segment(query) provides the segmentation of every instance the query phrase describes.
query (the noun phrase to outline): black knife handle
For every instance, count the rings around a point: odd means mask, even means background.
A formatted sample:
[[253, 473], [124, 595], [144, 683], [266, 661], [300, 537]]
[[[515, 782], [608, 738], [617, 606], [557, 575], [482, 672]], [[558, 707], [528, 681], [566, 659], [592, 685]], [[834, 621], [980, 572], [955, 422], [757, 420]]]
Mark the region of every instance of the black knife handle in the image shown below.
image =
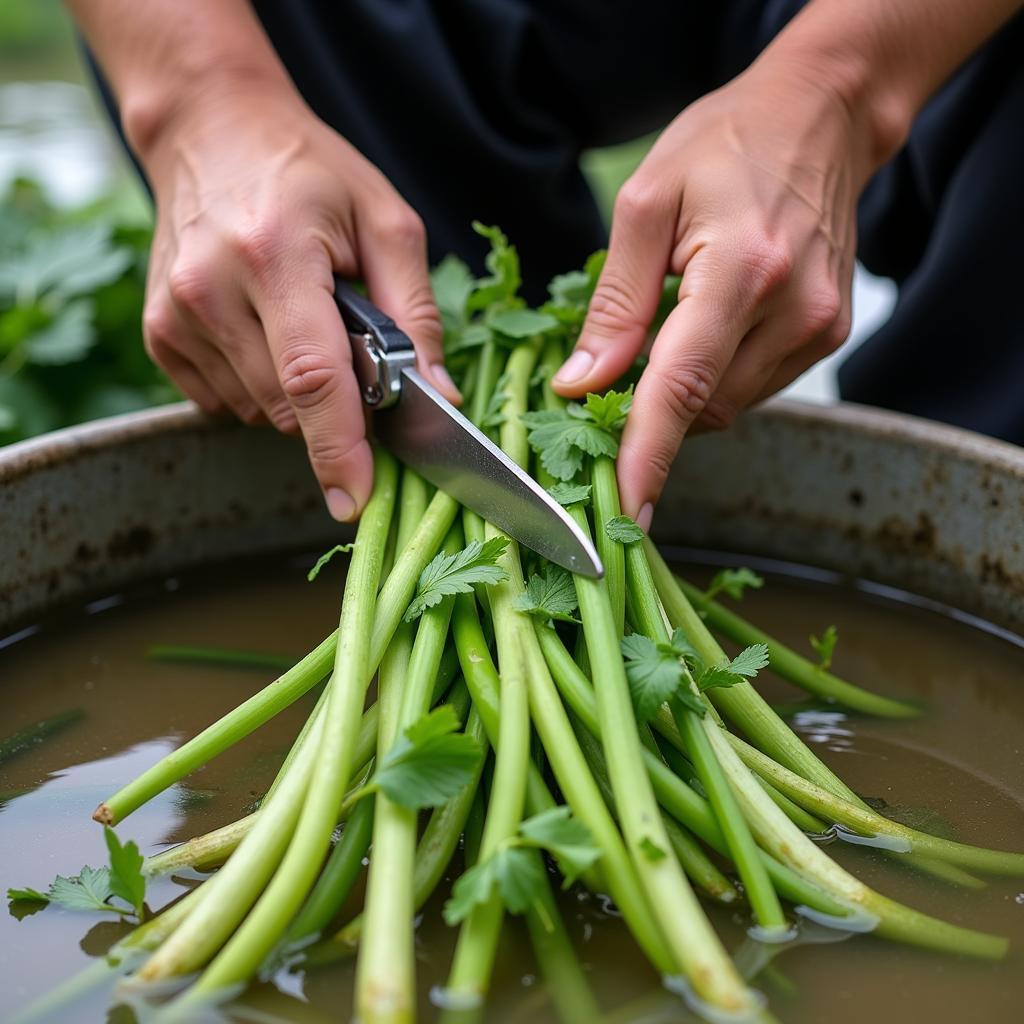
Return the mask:
[[411, 340], [385, 313], [336, 276], [334, 296], [352, 346], [353, 363], [363, 399], [368, 406], [383, 408], [397, 403], [401, 393], [401, 372], [415, 367], [415, 351]]

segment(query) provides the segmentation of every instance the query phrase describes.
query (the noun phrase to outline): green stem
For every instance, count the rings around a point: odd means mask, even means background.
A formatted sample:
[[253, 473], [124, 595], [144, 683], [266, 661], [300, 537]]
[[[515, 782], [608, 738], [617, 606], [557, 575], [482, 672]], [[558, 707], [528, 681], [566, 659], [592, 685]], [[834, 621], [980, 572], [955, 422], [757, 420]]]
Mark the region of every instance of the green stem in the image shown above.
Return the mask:
[[[574, 580], [594, 678], [594, 690], [609, 773], [628, 849], [673, 957], [700, 997], [717, 1008], [732, 1011], [754, 1011], [756, 1004], [703, 913], [672, 850], [647, 773], [619, 645], [616, 625], [605, 582], [575, 575]], [[582, 528], [587, 529], [586, 516], [578, 508], [573, 515]], [[651, 855], [651, 846], [661, 854]]]
[[609, 520], [621, 514], [615, 463], [612, 458], [602, 456], [593, 460], [591, 474], [595, 529], [595, 542], [604, 567], [609, 597], [619, 636], [624, 632], [626, 596], [626, 580], [625, 555], [623, 545], [609, 537], [605, 526]]
[[[788, 924], [777, 895], [737, 801], [712, 749], [707, 730], [720, 728], [717, 724], [697, 714], [673, 698], [670, 708], [690, 760], [697, 773], [725, 839], [731, 857], [744, 884], [745, 891], [759, 926], [769, 931], [782, 932], [788, 930]], [[668, 643], [669, 636], [648, 561], [642, 545], [634, 543], [627, 546], [626, 557], [631, 615], [639, 630], [657, 643]], [[698, 693], [688, 670], [682, 665], [684, 683], [694, 694]]]
[[985, 873], [1018, 877], [1024, 874], [1024, 854], [980, 848], [933, 836], [892, 821], [871, 810], [867, 810], [843, 800], [797, 775], [737, 737], [730, 735], [728, 740], [746, 765], [788, 797], [809, 810], [841, 825], [862, 836], [884, 835], [904, 840], [909, 849], [925, 853], [932, 857]]
[[[323, 679], [336, 658], [337, 630], [286, 673], [164, 758], [100, 805], [93, 817], [103, 824], [113, 825], [153, 797], [243, 738], [288, 706]], [[368, 680], [376, 669], [414, 593], [421, 571], [436, 553], [458, 510], [457, 503], [442, 492], [436, 492], [411, 540], [402, 551], [378, 596], [370, 649]]]
[[374, 603], [394, 505], [397, 482], [397, 465], [391, 457], [379, 451], [375, 453], [375, 487], [359, 524], [357, 539], [345, 585], [334, 668], [321, 739], [316, 751], [315, 766], [316, 785], [308, 788], [295, 831], [281, 864], [249, 915], [189, 991], [176, 1002], [182, 1008], [220, 988], [247, 980], [257, 969], [284, 932], [310, 890], [322, 866], [345, 787], [352, 771], [352, 757], [366, 688], [371, 672], [371, 634], [374, 624]]
[[149, 646], [145, 656], [150, 660], [165, 662], [221, 666], [248, 669], [273, 669], [279, 671], [287, 671], [295, 665], [298, 659], [293, 656], [270, 653], [198, 646], [163, 644]]
[[[774, 711], [747, 680], [730, 687], [713, 689], [710, 693], [712, 703], [729, 718], [765, 753], [797, 774], [848, 802], [867, 810], [867, 804], [811, 751]], [[645, 538], [644, 544], [662, 601], [673, 625], [681, 628], [707, 665], [721, 665], [728, 661], [727, 656], [690, 603], [653, 544]], [[952, 883], [969, 887], [978, 887], [978, 880], [953, 864], [916, 854], [905, 861], [913, 867]]]
[[[483, 835], [481, 857], [488, 857], [517, 832], [522, 816], [526, 789], [529, 758], [530, 724], [527, 682], [528, 670], [521, 639], [520, 616], [511, 605], [517, 592], [514, 584], [523, 578], [517, 544], [510, 542], [498, 561], [509, 577], [489, 590], [501, 678], [501, 710], [494, 779]], [[495, 891], [487, 902], [477, 905], [461, 926], [448, 983], [448, 990], [460, 1004], [482, 1000], [488, 988], [503, 916], [501, 896]], [[530, 377], [537, 358], [538, 345], [532, 341], [518, 345], [507, 360], [506, 375], [509, 381], [500, 436], [502, 449], [518, 464], [524, 465], [530, 453], [519, 417], [525, 411]], [[487, 525], [486, 536], [503, 536], [494, 527]]]
[[[396, 804], [383, 793], [377, 793], [373, 840], [374, 855], [370, 865], [365, 905], [365, 920], [356, 977], [357, 1016], [367, 1024], [404, 1024], [414, 1019], [416, 995], [413, 922], [415, 907], [413, 880], [417, 837], [417, 811]], [[395, 675], [381, 673], [380, 683], [388, 690], [401, 695], [401, 703], [385, 727], [383, 714], [377, 749], [382, 758], [402, 733], [428, 711], [432, 688], [447, 638], [453, 600], [449, 598], [424, 612], [419, 621], [409, 662]], [[451, 529], [441, 549], [450, 556], [462, 547], [462, 530], [456, 526]]]
[[715, 630], [743, 647], [763, 643], [768, 647], [771, 670], [803, 690], [851, 709], [879, 717], [899, 719], [919, 717], [922, 711], [911, 703], [893, 699], [872, 692], [841, 679], [784, 645], [717, 601], [707, 599], [699, 589], [676, 576], [676, 582], [692, 605], [702, 613], [705, 621]]

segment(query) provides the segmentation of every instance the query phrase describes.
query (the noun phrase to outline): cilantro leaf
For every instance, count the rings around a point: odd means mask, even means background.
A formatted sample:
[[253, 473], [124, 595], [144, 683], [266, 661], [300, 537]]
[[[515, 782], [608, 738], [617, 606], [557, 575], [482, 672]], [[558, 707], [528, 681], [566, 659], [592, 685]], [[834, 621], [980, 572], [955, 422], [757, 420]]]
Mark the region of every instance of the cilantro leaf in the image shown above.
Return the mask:
[[693, 693], [691, 689], [687, 687], [682, 687], [672, 696], [671, 700], [701, 718], [705, 717], [707, 713], [707, 708], [703, 702], [697, 694]]
[[122, 845], [114, 831], [105, 827], [104, 832], [110, 860], [109, 883], [112, 894], [121, 898], [131, 906], [138, 918], [142, 920], [146, 883], [142, 870], [144, 859], [134, 841], [128, 841]]
[[725, 688], [753, 677], [769, 663], [768, 647], [765, 643], [759, 643], [746, 648], [738, 655], [725, 665], [706, 667], [701, 671], [696, 681], [699, 689], [703, 691], [716, 687]]
[[724, 569], [716, 573], [704, 595], [706, 599], [713, 599], [718, 593], [723, 592], [734, 599], [738, 600], [742, 599], [743, 593], [746, 588], [759, 589], [764, 585], [764, 578], [748, 568], [742, 567], [737, 569]]
[[486, 903], [497, 889], [506, 908], [513, 913], [522, 913], [542, 894], [546, 879], [543, 863], [537, 851], [519, 846], [509, 845], [500, 848], [463, 874], [454, 884], [451, 897], [444, 906], [444, 918], [449, 925], [456, 925], [465, 919], [477, 905]]
[[558, 321], [549, 314], [525, 308], [507, 308], [505, 309], [489, 310], [485, 317], [485, 322], [490, 329], [507, 337], [515, 339], [523, 339], [549, 332], [559, 327]]
[[504, 423], [506, 418], [503, 410], [508, 397], [505, 389], [509, 382], [508, 372], [501, 374], [496, 382], [480, 425], [482, 428], [497, 427]]
[[631, 544], [643, 539], [645, 533], [631, 517], [624, 515], [620, 515], [610, 518], [605, 524], [605, 531], [609, 538], [623, 544]]
[[532, 448], [540, 455], [542, 466], [558, 480], [570, 481], [582, 467], [584, 455], [616, 457], [618, 450], [618, 440], [588, 419], [582, 419], [571, 411], [582, 407], [571, 405], [565, 409], [536, 411], [523, 414], [521, 420], [529, 430], [528, 438]]
[[631, 384], [625, 392], [618, 392], [611, 390], [602, 395], [589, 393], [586, 398], [584, 407], [590, 418], [596, 425], [607, 431], [614, 432], [620, 431], [624, 425], [633, 400], [633, 388]]
[[838, 633], [835, 625], [829, 625], [822, 634], [820, 638], [814, 635], [809, 636], [809, 641], [812, 648], [819, 657], [818, 667], [823, 671], [830, 671], [834, 652], [838, 638]]
[[562, 505], [566, 507], [580, 503], [585, 504], [589, 503], [592, 486], [560, 482], [555, 484], [548, 489], [550, 495]]
[[524, 592], [519, 595], [513, 603], [513, 608], [545, 620], [552, 619], [574, 623], [580, 622], [573, 614], [577, 607], [576, 591], [571, 575], [565, 570], [550, 564], [545, 564], [541, 575], [532, 575]]
[[479, 744], [470, 736], [457, 732], [460, 720], [450, 705], [442, 705], [421, 718], [408, 728], [383, 759], [371, 780], [369, 788], [381, 790], [394, 802], [411, 809], [441, 805], [458, 793], [471, 781], [483, 753]]
[[643, 836], [640, 841], [639, 846], [645, 857], [650, 861], [655, 862], [666, 858], [666, 851], [660, 847], [648, 836]]
[[446, 330], [456, 330], [466, 323], [466, 302], [475, 287], [475, 280], [466, 263], [449, 253], [431, 272], [430, 277], [436, 303]]
[[494, 537], [484, 542], [474, 541], [460, 551], [450, 555], [441, 552], [425, 567], [418, 582], [417, 591], [405, 615], [405, 621], [413, 621], [427, 609], [440, 603], [445, 597], [460, 593], [471, 592], [475, 583], [494, 584], [508, 579], [507, 572], [495, 563], [507, 546], [509, 540], [504, 537]]
[[546, 849], [556, 858], [564, 878], [564, 888], [568, 888], [578, 877], [599, 859], [600, 851], [594, 844], [589, 830], [580, 822], [572, 816], [570, 808], [565, 805], [551, 808], [528, 819], [520, 824], [519, 833], [529, 844]]
[[350, 553], [354, 548], [356, 543], [352, 542], [347, 544], [338, 544], [320, 556], [314, 565], [307, 574], [307, 578], [309, 582], [313, 582], [321, 571], [336, 554], [343, 553]]
[[21, 889], [13, 888], [8, 888], [6, 892], [7, 899], [11, 902], [17, 902], [19, 901], [49, 903], [49, 896], [30, 887]]
[[58, 876], [50, 886], [47, 894], [51, 903], [73, 910], [110, 911], [121, 914], [126, 912], [107, 903], [113, 893], [110, 882], [110, 871], [106, 868], [94, 868], [84, 866], [77, 877]]
[[510, 245], [507, 238], [501, 230], [495, 226], [488, 227], [479, 222], [473, 222], [473, 230], [491, 243], [491, 248], [485, 259], [485, 264], [491, 275], [477, 281], [475, 289], [467, 300], [467, 309], [472, 312], [483, 310], [496, 303], [508, 302], [515, 297], [521, 283], [520, 263], [516, 248]]
[[621, 648], [632, 699], [638, 718], [643, 722], [650, 721], [662, 704], [681, 689], [684, 678], [683, 667], [676, 652], [668, 645], [659, 645], [646, 636], [634, 633], [621, 640]]

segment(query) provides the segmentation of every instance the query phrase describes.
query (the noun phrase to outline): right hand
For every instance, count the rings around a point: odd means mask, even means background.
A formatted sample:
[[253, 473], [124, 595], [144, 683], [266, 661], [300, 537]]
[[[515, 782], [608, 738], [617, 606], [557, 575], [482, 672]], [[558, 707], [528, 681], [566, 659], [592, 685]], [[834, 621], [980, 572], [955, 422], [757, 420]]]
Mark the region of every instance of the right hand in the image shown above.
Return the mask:
[[281, 431], [303, 434], [312, 466], [333, 517], [344, 522], [357, 517], [372, 490], [372, 463], [359, 387], [353, 372], [350, 344], [333, 298], [333, 275], [364, 280], [371, 298], [409, 334], [416, 347], [419, 368], [452, 401], [460, 398], [443, 366], [440, 323], [428, 277], [425, 230], [419, 217], [375, 167], [312, 113], [298, 95], [282, 87], [249, 84], [242, 88], [223, 88], [179, 109], [140, 155], [155, 194], [157, 217], [149, 270], [143, 328], [147, 353], [204, 412], [232, 412], [249, 424], [269, 421]]

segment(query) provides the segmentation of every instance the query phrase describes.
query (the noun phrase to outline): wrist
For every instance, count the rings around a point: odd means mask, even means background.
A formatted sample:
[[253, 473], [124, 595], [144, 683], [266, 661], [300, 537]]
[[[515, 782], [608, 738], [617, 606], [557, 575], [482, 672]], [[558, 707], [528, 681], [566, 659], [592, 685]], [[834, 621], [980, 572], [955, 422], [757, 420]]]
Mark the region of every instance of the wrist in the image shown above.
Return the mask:
[[862, 38], [853, 32], [838, 31], [836, 26], [824, 26], [808, 18], [802, 25], [799, 16], [765, 51], [759, 60], [771, 63], [807, 85], [827, 94], [836, 107], [842, 110], [848, 120], [853, 137], [857, 140], [857, 153], [865, 179], [893, 156], [906, 140], [919, 104], [913, 89], [892, 70], [882, 49], [873, 47], [870, 38]]
[[274, 62], [218, 60], [207, 65], [175, 68], [173, 74], [162, 68], [156, 75], [141, 77], [126, 84], [120, 91], [121, 120], [126, 140], [145, 168], [149, 171], [171, 139], [179, 138], [193, 126], [199, 127], [211, 116], [223, 116], [225, 108], [250, 106], [254, 97], [271, 95], [298, 98], [294, 87], [281, 67]]

